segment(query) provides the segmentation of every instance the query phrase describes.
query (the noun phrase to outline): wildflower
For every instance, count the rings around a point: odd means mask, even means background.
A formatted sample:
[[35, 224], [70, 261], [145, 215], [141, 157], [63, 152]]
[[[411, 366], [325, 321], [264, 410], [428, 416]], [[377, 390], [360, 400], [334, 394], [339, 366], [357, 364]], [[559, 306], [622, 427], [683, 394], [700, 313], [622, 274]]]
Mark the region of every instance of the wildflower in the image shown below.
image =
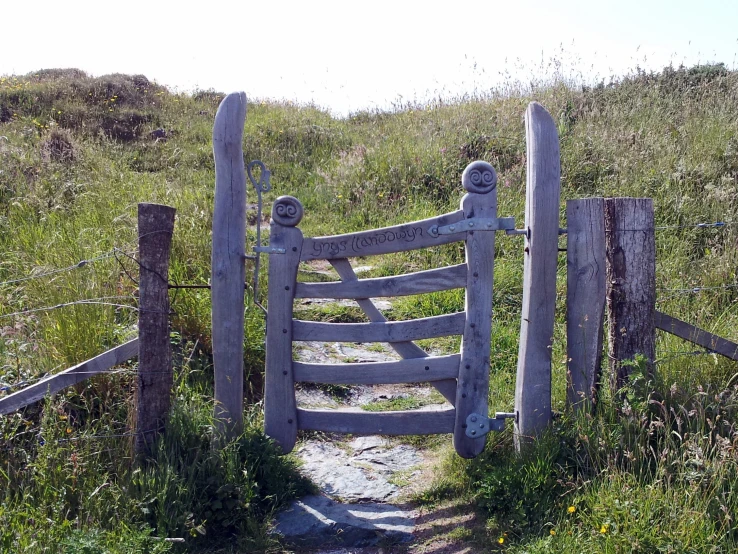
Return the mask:
[[572, 505], [568, 507], [567, 512], [570, 514], [572, 514], [576, 512], [576, 507]]
[[550, 529], [549, 533], [550, 533], [551, 536], [555, 536], [556, 535], [556, 531], [554, 529]]
[[503, 544], [505, 539], [503, 538], [505, 537], [499, 537], [497, 542], [499, 542], [497, 543], [501, 545]]
[[609, 525], [607, 524], [602, 524], [601, 528], [600, 529], [600, 533], [603, 534], [607, 533], [609, 529]]
[[66, 433], [69, 434], [71, 434], [72, 430], [70, 427], [67, 427], [66, 429]]

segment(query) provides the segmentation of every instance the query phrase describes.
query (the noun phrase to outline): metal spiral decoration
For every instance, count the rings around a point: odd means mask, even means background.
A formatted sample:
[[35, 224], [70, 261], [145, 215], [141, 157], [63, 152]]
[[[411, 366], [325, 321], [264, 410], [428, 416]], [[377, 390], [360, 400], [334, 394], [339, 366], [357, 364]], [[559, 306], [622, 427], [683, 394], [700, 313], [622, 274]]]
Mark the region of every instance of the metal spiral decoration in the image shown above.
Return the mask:
[[289, 227], [294, 227], [301, 221], [304, 211], [302, 204], [295, 198], [291, 196], [280, 196], [275, 201], [272, 208], [272, 219], [278, 224]]
[[485, 161], [475, 161], [468, 165], [465, 169], [462, 175], [462, 186], [469, 192], [484, 194], [491, 192], [496, 187], [497, 181], [497, 175], [493, 166]]

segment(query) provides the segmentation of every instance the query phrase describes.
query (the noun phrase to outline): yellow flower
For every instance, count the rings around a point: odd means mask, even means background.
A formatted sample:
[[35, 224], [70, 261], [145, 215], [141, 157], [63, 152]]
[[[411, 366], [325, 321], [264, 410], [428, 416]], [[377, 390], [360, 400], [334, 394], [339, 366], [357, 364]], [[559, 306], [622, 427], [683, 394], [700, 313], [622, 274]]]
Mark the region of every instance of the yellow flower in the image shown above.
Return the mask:
[[574, 506], [569, 506], [567, 510], [568, 513], [571, 514], [575, 512], [576, 511], [576, 507]]
[[553, 529], [552, 528], [549, 532], [551, 536], [555, 536], [556, 535], [556, 531]]
[[66, 429], [66, 433], [69, 434], [71, 434], [72, 430], [71, 428], [67, 427]]
[[500, 544], [503, 544], [504, 542], [504, 537], [499, 537], [497, 542]]
[[608, 532], [609, 528], [609, 525], [607, 524], [603, 524], [600, 529], [600, 533], [604, 534]]

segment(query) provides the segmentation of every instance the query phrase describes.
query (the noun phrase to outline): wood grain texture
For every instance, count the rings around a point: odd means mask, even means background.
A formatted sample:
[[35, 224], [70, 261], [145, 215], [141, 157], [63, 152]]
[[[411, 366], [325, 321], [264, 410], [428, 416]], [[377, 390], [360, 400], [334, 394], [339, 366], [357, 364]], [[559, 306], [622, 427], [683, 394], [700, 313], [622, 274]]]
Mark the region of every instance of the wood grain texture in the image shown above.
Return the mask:
[[319, 410], [297, 409], [297, 415], [300, 429], [328, 432], [347, 433], [362, 435], [415, 435], [449, 433], [453, 432], [455, 416], [455, 409], [450, 409], [434, 411], [427, 410], [384, 412], [361, 412], [342, 410]]
[[129, 360], [138, 356], [139, 346], [139, 339], [132, 340], [61, 372], [46, 378], [5, 397], [0, 399], [0, 414], [4, 415], [18, 410], [42, 399], [48, 395], [53, 395], [67, 387], [77, 384], [98, 374], [103, 373]]
[[634, 359], [639, 354], [647, 358], [647, 372], [652, 375], [655, 352], [655, 334], [654, 323], [655, 301], [655, 245], [653, 200], [646, 198], [607, 198], [605, 202], [605, 220], [607, 276], [608, 340], [608, 354], [610, 363], [611, 387], [613, 392], [619, 391], [627, 383], [632, 367], [621, 362]]
[[540, 104], [534, 102], [529, 105], [525, 115], [527, 152], [527, 173], [525, 223], [528, 233], [525, 248], [522, 314], [515, 399], [517, 418], [515, 429], [515, 441], [518, 448], [538, 435], [551, 422], [551, 355], [553, 335], [558, 247], [560, 185], [560, 158], [558, 137], [555, 123], [548, 113]]
[[655, 327], [728, 358], [738, 361], [738, 344], [708, 332], [674, 317], [659, 311], [655, 311], [654, 317]]
[[138, 228], [139, 240], [138, 255], [140, 268], [138, 333], [139, 337], [139, 363], [136, 393], [135, 451], [141, 455], [148, 451], [159, 431], [163, 429], [170, 407], [173, 382], [169, 321], [170, 306], [168, 284], [169, 259], [176, 212], [174, 208], [160, 204], [140, 203], [138, 207]]
[[462, 334], [464, 329], [465, 313], [452, 314], [404, 321], [381, 323], [353, 323], [349, 324], [316, 322], [297, 320], [293, 320], [292, 325], [293, 341], [352, 342], [403, 342], [428, 338]]
[[590, 198], [567, 201], [567, 343], [568, 375], [567, 402], [576, 410], [591, 411], [595, 404], [601, 373], [604, 314], [606, 287], [605, 235], [604, 220], [604, 198]]
[[270, 234], [270, 246], [276, 248], [285, 248], [285, 254], [270, 255], [268, 274], [269, 279], [264, 407], [265, 433], [279, 444], [285, 454], [294, 448], [297, 434], [297, 422], [293, 372], [292, 343], [294, 339], [292, 321], [293, 299], [303, 238], [301, 230], [295, 227], [285, 227], [272, 220]]
[[304, 382], [334, 384], [383, 384], [429, 382], [445, 379], [453, 379], [457, 377], [460, 358], [458, 354], [445, 356], [421, 358], [389, 362], [322, 364], [294, 362], [293, 366], [294, 378], [296, 382]]
[[[403, 359], [424, 358], [429, 355], [422, 349], [412, 342], [395, 342], [389, 344]], [[456, 389], [457, 383], [456, 379], [448, 379], [431, 383], [444, 397], [451, 405], [455, 405], [456, 397]], [[351, 266], [350, 262], [346, 259], [339, 258], [330, 261], [331, 264], [344, 282], [355, 281], [358, 279]], [[387, 321], [383, 314], [377, 309], [370, 299], [357, 299], [357, 303], [367, 316], [371, 322], [378, 323]]]
[[466, 286], [466, 264], [459, 265], [395, 276], [349, 281], [318, 283], [297, 283], [295, 298], [320, 298], [353, 299], [403, 296], [442, 291]]
[[429, 233], [429, 229], [433, 226], [442, 226], [454, 223], [463, 219], [463, 212], [458, 211], [432, 218], [395, 226], [354, 233], [324, 237], [306, 238], [301, 259], [305, 261], [315, 259], [325, 259], [329, 260], [354, 257], [384, 254], [411, 250], [451, 243], [463, 240], [463, 235], [444, 235], [434, 236]]
[[244, 330], [246, 178], [242, 148], [244, 124], [246, 115], [246, 97], [243, 92], [229, 94], [221, 103], [216, 114], [213, 131], [213, 147], [216, 177], [212, 235], [211, 281], [213, 362], [215, 377], [215, 405], [216, 433], [226, 439], [239, 435], [243, 427], [243, 384]]
[[[465, 309], [467, 316], [462, 340], [456, 403], [456, 418], [454, 434], [454, 445], [458, 454], [465, 458], [475, 457], [483, 450], [486, 442], [486, 434], [474, 439], [466, 436], [466, 418], [474, 412], [487, 418], [488, 410], [488, 402], [494, 261], [495, 233], [490, 232], [468, 231], [465, 243], [467, 274]], [[489, 192], [482, 194], [470, 192], [465, 195], [461, 204], [466, 218], [486, 218], [493, 219], [497, 217], [497, 190], [493, 186]]]

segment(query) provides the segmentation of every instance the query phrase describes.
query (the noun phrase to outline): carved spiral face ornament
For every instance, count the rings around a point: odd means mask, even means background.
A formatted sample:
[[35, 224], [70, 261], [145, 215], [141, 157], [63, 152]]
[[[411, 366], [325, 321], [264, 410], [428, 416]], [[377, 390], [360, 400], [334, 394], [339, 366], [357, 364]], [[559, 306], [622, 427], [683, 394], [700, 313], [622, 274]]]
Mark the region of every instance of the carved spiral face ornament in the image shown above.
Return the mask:
[[284, 226], [294, 227], [301, 221], [304, 211], [302, 204], [295, 198], [291, 196], [281, 196], [275, 200], [272, 209], [272, 219], [277, 223]]
[[492, 165], [483, 161], [475, 161], [468, 165], [465, 169], [462, 175], [462, 184], [467, 191], [471, 192], [484, 194], [492, 191], [495, 187], [497, 183], [497, 177], [496, 172]]

